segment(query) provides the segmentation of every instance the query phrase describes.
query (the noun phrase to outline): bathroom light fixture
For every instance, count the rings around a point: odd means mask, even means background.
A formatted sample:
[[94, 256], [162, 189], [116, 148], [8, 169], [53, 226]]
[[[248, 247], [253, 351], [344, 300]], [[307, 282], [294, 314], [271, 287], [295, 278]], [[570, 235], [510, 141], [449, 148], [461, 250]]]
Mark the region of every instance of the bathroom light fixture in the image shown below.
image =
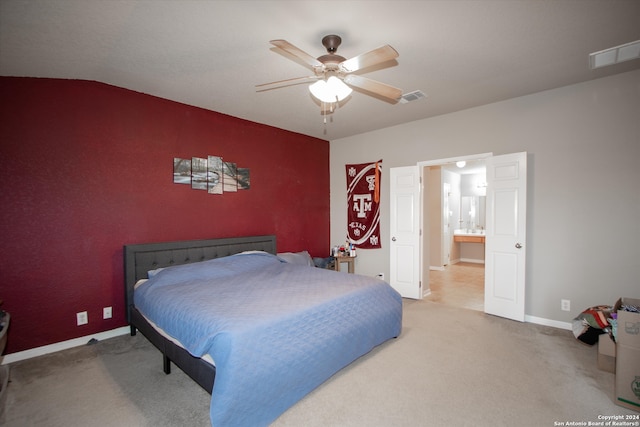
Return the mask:
[[464, 168], [466, 165], [466, 161], [457, 161], [456, 164], [457, 167], [460, 168]]
[[352, 93], [352, 89], [343, 82], [338, 77], [332, 76], [325, 80], [319, 80], [308, 87], [312, 95], [320, 101], [326, 103], [333, 103], [342, 101]]
[[589, 60], [590, 68], [593, 69], [610, 65], [634, 59], [640, 58], [640, 40], [628, 43], [600, 51], [589, 54]]

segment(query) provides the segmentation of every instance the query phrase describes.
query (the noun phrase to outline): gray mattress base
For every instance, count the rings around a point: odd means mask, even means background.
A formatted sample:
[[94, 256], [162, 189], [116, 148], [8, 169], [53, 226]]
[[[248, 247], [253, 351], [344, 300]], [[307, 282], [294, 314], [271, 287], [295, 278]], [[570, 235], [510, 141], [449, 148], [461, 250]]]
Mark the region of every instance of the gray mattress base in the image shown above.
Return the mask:
[[131, 336], [135, 335], [137, 329], [156, 347], [160, 350], [163, 356], [163, 368], [166, 375], [171, 373], [171, 360], [207, 392], [211, 394], [215, 378], [216, 370], [215, 366], [199, 358], [193, 356], [183, 348], [170, 341], [163, 336], [151, 326], [135, 307], [130, 308], [131, 322]]

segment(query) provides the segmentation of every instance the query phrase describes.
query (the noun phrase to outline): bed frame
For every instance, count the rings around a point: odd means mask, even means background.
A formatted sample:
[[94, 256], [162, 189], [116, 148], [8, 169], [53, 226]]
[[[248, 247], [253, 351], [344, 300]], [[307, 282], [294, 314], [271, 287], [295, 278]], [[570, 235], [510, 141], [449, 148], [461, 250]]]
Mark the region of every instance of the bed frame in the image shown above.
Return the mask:
[[134, 306], [133, 295], [134, 285], [138, 280], [147, 278], [147, 272], [159, 268], [208, 260], [231, 255], [250, 250], [259, 250], [276, 254], [276, 237], [272, 235], [215, 239], [124, 245], [125, 289], [125, 297], [127, 321], [130, 326], [133, 337], [138, 329], [163, 355], [163, 369], [166, 374], [170, 373], [172, 362], [182, 370], [204, 389], [211, 394], [216, 372], [215, 366], [199, 358], [193, 356], [184, 349], [167, 339], [154, 329]]

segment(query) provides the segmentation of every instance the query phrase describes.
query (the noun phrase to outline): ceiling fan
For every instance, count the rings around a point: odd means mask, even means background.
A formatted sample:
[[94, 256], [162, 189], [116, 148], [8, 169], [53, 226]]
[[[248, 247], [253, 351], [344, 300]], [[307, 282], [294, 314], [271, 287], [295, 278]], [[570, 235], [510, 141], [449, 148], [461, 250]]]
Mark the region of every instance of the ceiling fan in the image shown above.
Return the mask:
[[386, 84], [353, 73], [390, 61], [398, 57], [397, 51], [389, 45], [383, 46], [349, 59], [340, 56], [336, 52], [342, 41], [338, 35], [327, 35], [321, 40], [328, 54], [315, 58], [285, 40], [270, 40], [271, 44], [291, 55], [305, 66], [313, 71], [315, 75], [283, 80], [257, 85], [258, 92], [317, 80], [308, 87], [312, 95], [324, 104], [329, 104], [331, 113], [333, 110], [333, 106], [350, 95], [352, 91], [351, 87], [363, 90], [376, 97], [380, 97], [392, 103], [397, 102], [402, 95], [402, 90]]

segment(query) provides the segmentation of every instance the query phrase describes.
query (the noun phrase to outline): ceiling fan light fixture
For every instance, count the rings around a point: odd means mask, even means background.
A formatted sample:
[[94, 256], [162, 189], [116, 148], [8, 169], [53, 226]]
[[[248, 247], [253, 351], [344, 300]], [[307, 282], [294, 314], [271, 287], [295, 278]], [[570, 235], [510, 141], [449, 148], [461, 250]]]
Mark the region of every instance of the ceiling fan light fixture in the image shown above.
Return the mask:
[[319, 80], [308, 87], [312, 95], [320, 101], [326, 103], [340, 102], [346, 98], [352, 93], [352, 89], [338, 78], [339, 77], [331, 76], [326, 80]]

